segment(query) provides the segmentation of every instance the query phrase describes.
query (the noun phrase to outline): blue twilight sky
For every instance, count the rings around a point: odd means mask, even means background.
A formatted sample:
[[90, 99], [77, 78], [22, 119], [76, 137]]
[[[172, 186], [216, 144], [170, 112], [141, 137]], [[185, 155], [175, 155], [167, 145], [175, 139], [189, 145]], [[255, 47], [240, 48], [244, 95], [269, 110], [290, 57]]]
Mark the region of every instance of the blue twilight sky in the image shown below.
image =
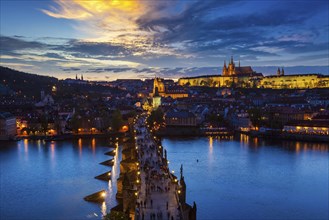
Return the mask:
[[173, 77], [220, 73], [224, 60], [233, 55], [236, 61], [241, 60], [241, 65], [251, 65], [255, 70], [268, 74], [274, 74], [277, 67], [285, 67], [287, 73], [318, 73], [329, 74], [329, 50], [328, 46], [329, 30], [329, 5], [327, 0], [319, 1], [262, 0], [257, 1], [219, 0], [173, 0], [169, 1], [131, 0], [1, 0], [0, 39], [1, 65], [24, 71], [46, 75], [52, 75], [60, 78], [73, 77], [77, 74], [83, 74], [88, 80], [102, 80], [135, 77], [145, 78], [154, 76]]

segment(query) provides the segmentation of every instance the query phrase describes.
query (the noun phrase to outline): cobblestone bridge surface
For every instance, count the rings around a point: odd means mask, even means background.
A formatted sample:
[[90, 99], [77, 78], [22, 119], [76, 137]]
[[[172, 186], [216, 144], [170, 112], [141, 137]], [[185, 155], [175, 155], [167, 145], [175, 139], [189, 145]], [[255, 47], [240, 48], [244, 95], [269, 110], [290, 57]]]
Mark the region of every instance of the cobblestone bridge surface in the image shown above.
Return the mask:
[[145, 125], [146, 124], [145, 117], [140, 117], [135, 125], [136, 135], [136, 149], [138, 153], [138, 162], [140, 179], [136, 180], [141, 183], [138, 187], [137, 196], [137, 205], [135, 214], [137, 219], [147, 220], [148, 219], [170, 219], [174, 220], [182, 218], [178, 196], [181, 192], [177, 183], [177, 178], [170, 173], [167, 163], [167, 159], [163, 157], [163, 151], [162, 146], [157, 144]]

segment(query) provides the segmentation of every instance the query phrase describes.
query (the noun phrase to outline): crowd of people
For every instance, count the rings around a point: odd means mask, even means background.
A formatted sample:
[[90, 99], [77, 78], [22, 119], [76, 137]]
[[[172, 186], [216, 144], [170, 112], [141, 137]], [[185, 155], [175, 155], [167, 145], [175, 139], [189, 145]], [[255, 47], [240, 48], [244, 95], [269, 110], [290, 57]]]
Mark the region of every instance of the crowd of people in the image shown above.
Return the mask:
[[169, 171], [166, 158], [163, 157], [163, 151], [162, 146], [158, 146], [148, 130], [146, 124], [146, 117], [141, 116], [137, 121], [135, 125], [136, 137], [136, 149], [138, 154], [139, 180], [136, 209], [136, 219], [144, 220], [148, 219], [153, 220], [173, 220], [180, 219], [179, 206], [176, 195], [176, 191], [178, 187], [177, 181], [174, 180]]

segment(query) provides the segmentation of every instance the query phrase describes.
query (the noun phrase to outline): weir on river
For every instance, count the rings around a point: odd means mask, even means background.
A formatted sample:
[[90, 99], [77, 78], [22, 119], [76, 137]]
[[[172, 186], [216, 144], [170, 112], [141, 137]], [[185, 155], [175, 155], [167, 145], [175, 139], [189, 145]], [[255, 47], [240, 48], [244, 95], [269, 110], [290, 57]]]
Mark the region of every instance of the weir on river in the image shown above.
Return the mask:
[[169, 169], [166, 151], [152, 136], [146, 125], [146, 115], [142, 115], [134, 121], [134, 142], [122, 152], [123, 158], [120, 164], [120, 176], [118, 180], [118, 190], [117, 197], [121, 203], [110, 211], [113, 217], [123, 215], [132, 219], [147, 220], [166, 220], [177, 220], [181, 219], [185, 220], [196, 219], [196, 205], [194, 202], [193, 207], [186, 203], [186, 186], [183, 174], [183, 164], [180, 170], [180, 179], [178, 180], [176, 176]]

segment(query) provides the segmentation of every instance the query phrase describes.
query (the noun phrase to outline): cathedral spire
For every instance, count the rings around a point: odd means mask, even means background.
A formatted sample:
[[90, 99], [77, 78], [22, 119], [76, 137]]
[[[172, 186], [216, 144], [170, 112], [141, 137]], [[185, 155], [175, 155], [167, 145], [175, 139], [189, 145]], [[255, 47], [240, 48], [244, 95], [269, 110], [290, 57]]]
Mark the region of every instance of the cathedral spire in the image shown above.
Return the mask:
[[231, 62], [229, 63], [233, 64], [234, 63], [233, 60], [233, 56], [231, 56]]
[[277, 72], [277, 76], [280, 76], [281, 75], [280, 68], [278, 68]]
[[281, 75], [284, 76], [284, 70], [282, 66]]
[[224, 60], [224, 64], [223, 68], [222, 73], [223, 76], [227, 76], [228, 74], [228, 70], [226, 64], [226, 60]]

